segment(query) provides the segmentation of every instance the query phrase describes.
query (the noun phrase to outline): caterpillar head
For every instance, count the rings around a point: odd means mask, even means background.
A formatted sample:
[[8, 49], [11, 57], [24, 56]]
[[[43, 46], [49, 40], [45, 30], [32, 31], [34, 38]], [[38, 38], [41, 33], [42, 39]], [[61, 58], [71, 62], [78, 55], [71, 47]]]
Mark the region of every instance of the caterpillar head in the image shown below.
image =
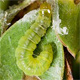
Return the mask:
[[45, 2], [42, 4], [41, 3], [40, 10], [40, 15], [43, 16], [50, 17], [51, 19], [51, 5], [49, 3]]

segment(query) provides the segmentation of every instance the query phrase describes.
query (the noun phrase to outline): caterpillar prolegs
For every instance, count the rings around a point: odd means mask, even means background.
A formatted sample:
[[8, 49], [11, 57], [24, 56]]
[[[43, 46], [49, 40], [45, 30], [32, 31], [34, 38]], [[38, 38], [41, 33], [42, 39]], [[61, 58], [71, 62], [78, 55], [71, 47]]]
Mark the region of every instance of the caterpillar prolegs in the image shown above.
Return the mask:
[[36, 46], [41, 40], [41, 36], [42, 38], [45, 34], [47, 29], [50, 25], [51, 21], [51, 6], [47, 3], [46, 2], [44, 3], [40, 6], [39, 14], [37, 18], [30, 28], [31, 29], [29, 29], [26, 31], [24, 37], [23, 35], [19, 41], [18, 46], [16, 49], [16, 50], [15, 54], [18, 67], [27, 75], [31, 75], [30, 76], [34, 75], [39, 76], [43, 74], [47, 69], [48, 71], [48, 67], [49, 68], [53, 58], [53, 53], [51, 44], [47, 44], [42, 46], [42, 50], [40, 54], [41, 55], [39, 55], [35, 58], [32, 56], [34, 52], [34, 50], [35, 50], [37, 46]]

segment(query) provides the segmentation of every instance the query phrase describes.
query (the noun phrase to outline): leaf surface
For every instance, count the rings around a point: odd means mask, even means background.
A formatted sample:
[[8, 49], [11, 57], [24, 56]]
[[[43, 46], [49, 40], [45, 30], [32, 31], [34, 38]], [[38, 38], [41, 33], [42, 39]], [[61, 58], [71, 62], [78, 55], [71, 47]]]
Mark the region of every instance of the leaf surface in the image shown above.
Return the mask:
[[36, 15], [36, 11], [33, 11], [33, 15], [32, 12], [30, 16], [30, 13], [23, 18], [25, 19], [22, 19], [17, 22], [6, 31], [3, 35], [0, 40], [0, 79], [3, 80], [22, 80], [23, 76], [23, 72], [17, 67], [16, 63], [15, 54], [15, 50], [18, 44], [18, 42], [22, 35], [23, 36], [25, 32], [28, 28], [29, 28], [32, 23], [36, 18], [35, 13]]
[[[77, 6], [74, 2], [74, 0], [60, 0], [58, 1], [59, 9], [59, 17], [61, 20], [60, 26], [59, 26], [62, 33], [59, 33], [58, 36], [60, 40], [63, 44], [64, 45], [65, 45], [70, 53], [75, 57], [75, 56], [79, 51], [80, 47], [79, 49], [79, 43], [80, 39], [79, 41], [79, 35], [80, 21], [80, 8], [78, 4]], [[55, 31], [58, 33], [58, 30]]]

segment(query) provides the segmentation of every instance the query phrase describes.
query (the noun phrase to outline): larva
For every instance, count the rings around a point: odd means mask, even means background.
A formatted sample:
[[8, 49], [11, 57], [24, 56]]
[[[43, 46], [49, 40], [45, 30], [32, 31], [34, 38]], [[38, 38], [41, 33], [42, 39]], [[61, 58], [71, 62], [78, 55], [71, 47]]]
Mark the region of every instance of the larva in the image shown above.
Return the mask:
[[23, 35], [19, 41], [18, 46], [16, 49], [15, 54], [18, 67], [27, 75], [31, 75], [30, 76], [34, 75], [39, 76], [43, 74], [47, 69], [48, 71], [48, 67], [49, 68], [53, 58], [53, 54], [52, 47], [50, 44], [46, 44], [40, 48], [42, 49], [39, 55], [35, 58], [32, 56], [34, 52], [35, 48], [36, 50], [36, 46], [41, 40], [41, 36], [42, 38], [45, 34], [47, 29], [50, 25], [51, 21], [51, 6], [47, 3], [46, 2], [44, 3], [40, 6], [39, 14], [37, 18], [33, 24], [31, 25], [30, 29], [29, 29], [26, 31], [24, 37]]

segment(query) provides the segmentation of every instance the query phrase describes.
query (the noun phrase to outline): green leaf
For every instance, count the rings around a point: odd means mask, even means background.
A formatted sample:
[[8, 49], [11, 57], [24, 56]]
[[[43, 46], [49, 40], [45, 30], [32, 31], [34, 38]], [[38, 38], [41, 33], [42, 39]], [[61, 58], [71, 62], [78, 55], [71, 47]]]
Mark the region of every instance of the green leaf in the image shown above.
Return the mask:
[[[59, 33], [58, 36], [60, 40], [67, 48], [71, 54], [75, 57], [75, 56], [78, 52], [80, 48], [79, 47], [79, 29], [80, 25], [79, 27], [80, 21], [80, 13], [79, 8], [80, 10], [79, 6], [74, 3], [74, 0], [60, 0], [58, 1], [59, 9], [59, 17], [61, 20], [60, 26], [59, 26], [62, 31], [62, 33]], [[57, 29], [56, 31], [58, 32]]]
[[[0, 77], [1, 80], [6, 80], [4, 79], [9, 80], [19, 80], [17, 79], [21, 80], [23, 75], [22, 73], [24, 73], [19, 69], [18, 68], [16, 64], [15, 55], [15, 49], [17, 48], [19, 39], [23, 36], [26, 30], [30, 28], [31, 24], [33, 23], [37, 16], [37, 11], [35, 11], [37, 10], [33, 11], [24, 16], [22, 19], [17, 22], [6, 31], [1, 38], [1, 42], [0, 40], [1, 46], [1, 58]], [[61, 80], [63, 78], [64, 66], [64, 58], [63, 47], [59, 40], [57, 38], [54, 30], [50, 27], [47, 32], [45, 36], [46, 37], [43, 37], [40, 44], [42, 45], [48, 43], [52, 43], [53, 50], [54, 54], [53, 62], [52, 62], [51, 66], [48, 71], [47, 71], [41, 76], [39, 77], [43, 80]]]
[[55, 31], [51, 28], [49, 28], [47, 32], [45, 37], [42, 39], [41, 44], [45, 44], [52, 43], [53, 51], [54, 55], [53, 56], [53, 61], [51, 65], [51, 66], [48, 71], [46, 71], [41, 77], [40, 75], [41, 80], [62, 80], [63, 79], [64, 67], [64, 57], [63, 46], [62, 45], [56, 36]]
[[3, 35], [0, 40], [0, 79], [3, 80], [22, 80], [23, 74], [23, 72], [17, 67], [15, 57], [15, 50], [18, 44], [18, 42], [22, 35], [23, 36], [25, 32], [28, 28], [29, 28], [32, 23], [36, 18], [35, 13], [36, 15], [36, 11], [33, 11], [33, 14], [29, 15], [31, 14], [29, 13], [26, 18], [26, 15], [24, 18], [17, 22], [6, 31]]

